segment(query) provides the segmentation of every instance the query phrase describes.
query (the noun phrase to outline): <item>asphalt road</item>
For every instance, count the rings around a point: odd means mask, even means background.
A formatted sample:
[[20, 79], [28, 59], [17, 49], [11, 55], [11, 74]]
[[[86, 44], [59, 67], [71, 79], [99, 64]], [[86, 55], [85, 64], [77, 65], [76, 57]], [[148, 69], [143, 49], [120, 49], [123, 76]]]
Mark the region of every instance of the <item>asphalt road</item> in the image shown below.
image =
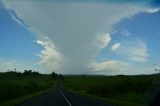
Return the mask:
[[57, 85], [55, 89], [52, 91], [47, 92], [30, 100], [27, 101], [20, 105], [21, 106], [112, 106], [103, 102], [92, 98], [79, 95], [71, 92], [65, 91], [58, 85]]

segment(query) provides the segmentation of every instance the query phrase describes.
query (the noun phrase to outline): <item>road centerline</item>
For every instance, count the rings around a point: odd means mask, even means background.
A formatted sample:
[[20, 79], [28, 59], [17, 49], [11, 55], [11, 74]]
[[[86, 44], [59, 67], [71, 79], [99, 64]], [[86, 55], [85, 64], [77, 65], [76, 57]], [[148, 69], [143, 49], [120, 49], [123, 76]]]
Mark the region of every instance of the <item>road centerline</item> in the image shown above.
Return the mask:
[[59, 91], [64, 98], [66, 102], [67, 102], [69, 106], [73, 106], [71, 104], [67, 99], [61, 90], [59, 88]]

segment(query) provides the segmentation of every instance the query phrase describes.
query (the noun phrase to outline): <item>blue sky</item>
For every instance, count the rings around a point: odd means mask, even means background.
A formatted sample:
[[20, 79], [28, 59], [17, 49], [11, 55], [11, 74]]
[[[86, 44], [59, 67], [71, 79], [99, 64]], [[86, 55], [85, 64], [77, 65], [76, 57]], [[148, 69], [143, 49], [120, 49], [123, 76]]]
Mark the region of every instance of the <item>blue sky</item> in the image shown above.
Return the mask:
[[16, 58], [14, 59], [21, 58], [26, 58], [24, 59], [31, 58], [35, 58], [34, 53], [36, 53], [40, 51], [41, 47], [32, 41], [34, 41], [36, 40], [35, 36], [31, 35], [33, 34], [31, 33], [19, 25], [18, 23], [11, 19], [10, 15], [4, 8], [0, 7], [0, 18], [1, 22], [0, 29], [1, 36], [0, 43], [1, 41], [0, 49], [1, 47], [0, 55], [5, 58]]
[[[144, 64], [144, 67], [148, 68], [147, 65], [150, 67], [149, 70], [152, 68], [160, 68], [156, 66], [153, 67], [153, 64], [159, 64], [160, 62], [159, 50], [160, 46], [159, 44], [160, 34], [159, 28], [160, 26], [159, 22], [160, 20], [160, 12], [150, 13], [145, 12], [141, 12], [131, 18], [127, 18], [120, 21], [118, 24], [114, 25], [113, 24], [113, 29], [111, 33], [112, 39], [113, 39], [111, 43], [98, 54], [97, 59], [99, 61], [103, 61], [107, 59], [109, 60], [111, 59], [115, 59], [132, 62], [135, 66], [142, 67]], [[120, 53], [118, 53], [122, 51], [118, 50], [119, 49], [123, 48], [122, 46], [129, 45], [129, 42], [132, 42], [136, 44], [138, 42], [135, 40], [140, 40], [140, 42], [144, 42], [147, 47], [147, 48], [146, 52], [148, 53], [148, 56], [141, 58], [146, 58], [146, 61], [142, 62], [140, 60], [140, 63], [135, 61], [130, 60], [126, 55]], [[118, 49], [113, 52], [111, 49], [114, 44], [118, 43], [122, 45]], [[148, 71], [144, 71], [144, 73], [146, 72]], [[130, 47], [127, 48], [130, 49]], [[132, 56], [134, 56], [133, 54]]]
[[[24, 64], [30, 64], [30, 62], [35, 62], [39, 60], [40, 59], [36, 56], [42, 49], [42, 47], [40, 45], [36, 44], [36, 38], [32, 33], [28, 31], [13, 20], [9, 12], [1, 5], [0, 8], [0, 23], [1, 21], [0, 28], [0, 34], [1, 32], [0, 41], [0, 49], [1, 47], [0, 54], [0, 60], [4, 60], [11, 61], [15, 60], [18, 61], [23, 64], [24, 68], [20, 68], [22, 69], [29, 68], [33, 68], [26, 65]], [[14, 68], [15, 65], [15, 69], [20, 67], [16, 67], [17, 62], [14, 66], [12, 63], [13, 66], [9, 66], [7, 67], [4, 65], [6, 68], [5, 70], [0, 70], [2, 71], [6, 71]], [[5, 68], [1, 68], [3, 69]]]
[[[160, 12], [152, 13], [152, 14], [150, 13], [142, 12], [131, 18], [124, 19], [117, 24], [113, 26], [113, 32], [116, 31], [116, 33], [111, 34], [113, 40], [111, 45], [108, 45], [111, 47], [113, 43], [122, 42], [122, 43], [126, 40], [131, 40], [135, 38], [143, 40], [147, 45], [149, 49], [148, 51], [148, 53], [149, 51], [152, 58], [150, 59], [157, 58], [158, 61], [159, 54], [158, 52], [160, 47], [159, 43], [160, 33], [159, 29], [160, 25], [158, 22], [160, 21]], [[103, 59], [107, 58], [107, 55], [104, 54], [109, 54], [112, 55], [113, 58], [115, 58], [115, 54], [111, 52], [108, 48], [104, 48], [106, 49], [103, 49], [97, 58], [98, 59]]]
[[26, 1], [18, 2], [19, 1], [14, 2], [2, 0], [0, 7], [0, 34], [1, 32], [0, 41], [0, 68], [2, 72], [12, 68], [16, 68], [22, 71], [25, 69], [32, 69], [44, 73], [49, 73], [53, 71], [64, 74], [104, 74], [108, 75], [125, 74], [147, 74], [154, 73], [154, 69], [159, 67], [152, 64], [160, 64], [159, 48], [160, 30], [159, 32], [160, 24], [159, 25], [160, 17], [159, 1], [155, 0], [144, 0], [131, 2], [128, 0], [122, 0], [123, 3], [117, 2], [117, 0], [110, 2], [109, 0], [82, 2], [51, 2]]

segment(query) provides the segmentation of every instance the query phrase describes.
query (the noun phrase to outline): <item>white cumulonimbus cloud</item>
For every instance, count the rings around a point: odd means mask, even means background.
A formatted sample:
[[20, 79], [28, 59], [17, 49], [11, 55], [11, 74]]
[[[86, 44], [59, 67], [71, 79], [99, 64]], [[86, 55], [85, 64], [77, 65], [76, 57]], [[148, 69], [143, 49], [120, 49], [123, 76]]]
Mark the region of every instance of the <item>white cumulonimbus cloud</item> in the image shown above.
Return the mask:
[[102, 48], [103, 48], [107, 47], [111, 40], [111, 38], [108, 32], [107, 35], [106, 33], [103, 37], [102, 35], [102, 41], [101, 39], [102, 44]]
[[98, 34], [96, 37], [95, 41], [93, 41], [93, 45], [91, 46], [98, 48], [99, 48], [99, 50], [103, 49], [108, 46], [111, 41], [111, 37], [109, 33], [104, 33], [102, 34]]
[[[15, 13], [20, 20], [21, 18], [28, 27], [28, 30], [33, 32], [37, 35], [37, 39], [46, 36], [51, 41], [43, 42], [43, 40], [39, 40], [36, 42], [45, 48], [43, 49], [39, 55], [42, 58], [41, 63], [49, 67], [53, 66], [50, 64], [57, 65], [57, 63], [59, 68], [56, 68], [56, 70], [61, 73], [71, 73], [75, 74], [82, 73], [87, 73], [90, 68], [88, 68], [95, 60], [96, 55], [100, 52], [100, 50], [108, 45], [111, 40], [111, 36], [109, 34], [111, 30], [113, 25], [119, 22], [123, 18], [132, 16], [137, 13], [141, 11], [145, 11], [146, 7], [133, 4], [125, 4], [101, 3], [89, 3], [81, 2], [83, 3], [73, 2], [57, 2], [45, 1], [41, 2], [35, 1], [14, 1], [2, 0], [2, 1], [7, 9], [15, 12]], [[63, 55], [63, 59], [59, 57]]]
[[58, 53], [55, 47], [50, 41], [46, 40], [38, 40], [35, 42], [43, 47], [43, 49], [40, 54], [37, 55], [41, 58], [41, 61], [38, 63], [46, 65], [50, 70], [55, 70], [59, 68], [59, 65], [61, 61], [62, 55], [61, 57], [60, 53]]

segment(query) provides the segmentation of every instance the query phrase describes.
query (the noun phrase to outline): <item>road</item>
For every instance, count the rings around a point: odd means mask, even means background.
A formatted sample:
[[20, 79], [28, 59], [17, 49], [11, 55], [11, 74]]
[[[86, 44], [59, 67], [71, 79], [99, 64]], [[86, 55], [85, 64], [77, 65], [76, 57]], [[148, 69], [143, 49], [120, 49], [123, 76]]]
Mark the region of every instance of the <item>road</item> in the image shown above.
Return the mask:
[[71, 92], [65, 91], [58, 85], [56, 85], [56, 88], [52, 91], [47, 92], [30, 100], [27, 101], [20, 105], [21, 106], [112, 106], [103, 102], [92, 98], [79, 95]]

